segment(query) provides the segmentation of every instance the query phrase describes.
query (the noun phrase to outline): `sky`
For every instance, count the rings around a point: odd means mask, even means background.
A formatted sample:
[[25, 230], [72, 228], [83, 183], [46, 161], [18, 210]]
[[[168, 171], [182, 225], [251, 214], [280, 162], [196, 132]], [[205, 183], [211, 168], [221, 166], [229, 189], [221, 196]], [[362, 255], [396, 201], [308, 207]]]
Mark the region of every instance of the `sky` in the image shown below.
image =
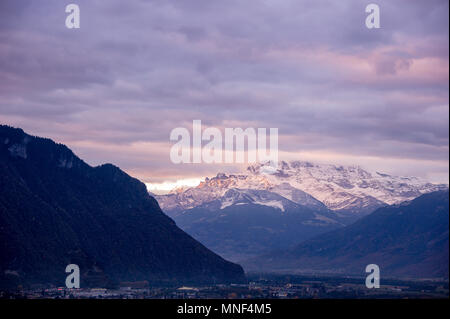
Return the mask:
[[0, 5], [0, 123], [22, 128], [29, 134], [48, 137], [65, 144], [89, 164], [113, 163], [144, 182], [164, 188], [197, 181], [220, 171], [233, 172], [242, 169], [242, 164], [175, 164], [170, 161], [170, 150], [174, 143], [168, 139], [172, 128], [183, 127], [191, 130], [193, 120], [201, 120], [203, 127], [230, 128], [279, 128], [279, 157], [283, 160], [305, 160], [322, 163], [359, 165], [364, 168], [399, 175], [419, 176], [434, 182], [448, 183], [449, 159], [449, 30], [448, 1], [379, 1], [381, 29], [368, 29], [365, 25], [367, 1], [288, 0], [242, 1], [229, 0], [153, 1], [134, 0], [124, 1], [73, 0], [80, 8], [80, 29], [66, 29], [65, 1], [1, 0]]

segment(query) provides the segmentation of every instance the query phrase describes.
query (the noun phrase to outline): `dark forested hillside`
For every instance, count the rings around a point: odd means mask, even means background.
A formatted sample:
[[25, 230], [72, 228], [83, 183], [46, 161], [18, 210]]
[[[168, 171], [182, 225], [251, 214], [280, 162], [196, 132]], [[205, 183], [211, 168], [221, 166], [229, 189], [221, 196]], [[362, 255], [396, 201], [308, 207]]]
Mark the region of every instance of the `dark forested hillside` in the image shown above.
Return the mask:
[[448, 278], [449, 264], [449, 190], [425, 194], [408, 203], [380, 208], [368, 216], [363, 218], [351, 225], [316, 237], [300, 244], [292, 250], [267, 255], [247, 262], [248, 269], [299, 272], [321, 272], [363, 275], [366, 264], [378, 264], [384, 277], [385, 276], [431, 278], [433, 277]]
[[46, 139], [28, 136], [22, 130], [0, 125], [0, 284], [4, 286], [34, 283], [64, 285], [65, 268], [68, 263], [77, 263], [81, 270], [81, 283], [85, 285], [111, 284], [121, 281], [146, 280], [158, 282], [191, 281], [214, 282], [233, 282], [245, 280], [242, 268], [223, 259], [209, 250], [178, 228], [170, 218], [163, 214], [157, 203], [147, 192], [144, 184], [110, 164], [95, 167], [91, 167], [76, 156], [65, 146]]

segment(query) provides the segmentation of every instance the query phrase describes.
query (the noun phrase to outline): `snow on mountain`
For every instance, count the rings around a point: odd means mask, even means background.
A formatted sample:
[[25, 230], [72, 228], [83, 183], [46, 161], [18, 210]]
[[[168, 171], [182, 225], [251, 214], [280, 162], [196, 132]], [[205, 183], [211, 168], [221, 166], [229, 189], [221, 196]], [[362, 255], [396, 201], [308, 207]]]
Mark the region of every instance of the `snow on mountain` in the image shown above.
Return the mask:
[[260, 205], [271, 207], [278, 209], [282, 212], [286, 211], [283, 202], [285, 202], [283, 197], [274, 193], [263, 191], [253, 190], [249, 190], [229, 189], [221, 199], [221, 203], [220, 210], [233, 205], [241, 205], [250, 203]]
[[[347, 210], [362, 209], [373, 206], [380, 206], [384, 204], [394, 204], [413, 199], [425, 193], [446, 189], [448, 185], [438, 185], [432, 184], [415, 177], [399, 177], [377, 172], [372, 174], [358, 166], [343, 166], [316, 164], [305, 162], [296, 161], [291, 163], [281, 162], [278, 171], [271, 175], [265, 175], [269, 183], [278, 185], [282, 182], [287, 182], [293, 187], [301, 190], [311, 195], [333, 210]], [[260, 176], [261, 165], [255, 165], [248, 168], [251, 175]]]
[[[449, 185], [439, 184], [432, 184], [415, 177], [398, 177], [378, 172], [372, 173], [365, 170], [358, 166], [348, 166], [317, 164], [299, 161], [287, 162], [282, 161], [274, 174], [266, 174], [265, 164], [250, 165], [244, 173], [228, 175], [221, 173], [212, 178], [207, 178], [196, 187], [174, 191], [169, 194], [156, 196], [163, 210], [168, 211], [177, 211], [189, 209], [220, 198], [230, 189], [266, 190], [284, 197], [294, 202], [311, 208], [320, 209], [328, 208], [337, 211], [344, 211], [354, 213], [369, 213], [374, 209], [389, 204], [394, 204], [414, 199], [422, 194], [439, 190], [447, 189]], [[266, 205], [279, 205], [269, 200], [259, 200]]]

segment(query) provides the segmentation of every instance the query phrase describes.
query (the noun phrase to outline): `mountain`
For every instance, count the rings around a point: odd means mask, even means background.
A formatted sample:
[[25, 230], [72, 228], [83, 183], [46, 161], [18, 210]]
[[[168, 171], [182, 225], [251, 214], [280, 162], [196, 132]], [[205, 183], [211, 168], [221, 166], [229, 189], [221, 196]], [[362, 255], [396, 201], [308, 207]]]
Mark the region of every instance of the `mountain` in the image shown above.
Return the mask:
[[177, 211], [189, 209], [210, 201], [217, 199], [224, 195], [227, 190], [235, 188], [243, 189], [266, 190], [276, 193], [296, 203], [315, 209], [323, 205], [339, 214], [360, 217], [369, 213], [380, 207], [399, 203], [413, 199], [425, 193], [446, 189], [449, 185], [439, 184], [432, 184], [415, 177], [401, 177], [384, 174], [379, 172], [371, 173], [357, 166], [338, 166], [295, 161], [289, 163], [282, 161], [273, 174], [267, 174], [267, 166], [260, 164], [249, 166], [246, 171], [241, 174], [227, 175], [220, 173], [215, 177], [206, 179], [196, 187], [185, 189], [177, 190], [167, 195], [161, 195], [156, 197], [164, 211]]
[[447, 185], [434, 185], [413, 177], [398, 177], [380, 173], [371, 173], [357, 166], [348, 166], [322, 165], [296, 161], [291, 163], [281, 162], [276, 170], [261, 164], [249, 166], [244, 173], [228, 175], [221, 173], [212, 178], [207, 178], [196, 187], [177, 189], [166, 195], [156, 195], [155, 197], [165, 212], [176, 221], [177, 225], [214, 251], [233, 261], [239, 261], [275, 249], [286, 249], [305, 240], [333, 229], [345, 226], [381, 207], [410, 200], [425, 193], [448, 188]]
[[325, 205], [310, 195], [298, 189], [294, 188], [285, 182], [280, 184], [270, 183], [265, 175], [227, 175], [223, 173], [218, 173], [216, 177], [210, 178], [206, 177], [204, 182], [201, 182], [197, 187], [185, 188], [179, 188], [174, 190], [170, 193], [165, 195], [156, 195], [155, 197], [158, 201], [163, 209], [168, 212], [174, 213], [193, 208], [203, 204], [209, 202], [219, 199], [224, 196], [226, 192], [232, 189], [264, 190], [273, 192], [302, 205], [312, 209], [327, 210]]
[[212, 252], [177, 227], [173, 220], [163, 213], [155, 199], [148, 194], [144, 184], [110, 164], [92, 167], [80, 159], [67, 147], [47, 139], [27, 135], [22, 130], [0, 125], [0, 288], [20, 284], [64, 285], [66, 264], [74, 263], [80, 265], [82, 286], [105, 285], [122, 281], [177, 282], [242, 282], [245, 278], [241, 267], [225, 260]]
[[426, 278], [448, 278], [449, 256], [449, 191], [445, 190], [426, 194], [406, 203], [380, 208], [371, 214], [357, 221], [351, 225], [316, 237], [302, 243], [290, 250], [272, 253], [246, 262], [246, 270], [255, 271], [265, 271], [333, 273], [339, 273], [355, 275], [363, 275], [367, 264], [377, 264], [380, 268], [381, 276], [413, 277]]
[[289, 248], [301, 241], [336, 228], [344, 226], [335, 214], [318, 204], [320, 208], [313, 209], [296, 203], [270, 191], [262, 190], [234, 189], [234, 188], [226, 191], [222, 197], [187, 210], [171, 211], [172, 216], [176, 221], [178, 226], [190, 234], [209, 248], [230, 260], [237, 261], [261, 254], [274, 249]]

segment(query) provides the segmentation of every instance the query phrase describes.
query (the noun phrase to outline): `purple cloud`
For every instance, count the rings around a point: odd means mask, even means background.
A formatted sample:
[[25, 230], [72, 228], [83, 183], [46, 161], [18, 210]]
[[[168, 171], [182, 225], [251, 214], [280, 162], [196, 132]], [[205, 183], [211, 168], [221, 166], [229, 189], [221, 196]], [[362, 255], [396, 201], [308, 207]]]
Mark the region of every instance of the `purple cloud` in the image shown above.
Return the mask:
[[[52, 1], [4, 1], [0, 5], [0, 122], [21, 127], [34, 134], [48, 136], [67, 144], [92, 163], [113, 162], [144, 179], [182, 178], [212, 173], [216, 166], [173, 166], [168, 160], [169, 134], [174, 127], [190, 127], [193, 119], [201, 119], [204, 125], [222, 128], [232, 124], [244, 127], [279, 127], [280, 149], [284, 154], [301, 156], [302, 152], [340, 154], [364, 166], [367, 157], [392, 160], [392, 172], [396, 171], [400, 159], [424, 164], [411, 167], [410, 175], [448, 175], [448, 58], [448, 1], [378, 1], [381, 11], [381, 29], [371, 31], [365, 27], [365, 3], [358, 1], [158, 1], [76, 1], [81, 10], [81, 29], [69, 30], [64, 27], [65, 3]], [[118, 148], [128, 155], [118, 155]]]

